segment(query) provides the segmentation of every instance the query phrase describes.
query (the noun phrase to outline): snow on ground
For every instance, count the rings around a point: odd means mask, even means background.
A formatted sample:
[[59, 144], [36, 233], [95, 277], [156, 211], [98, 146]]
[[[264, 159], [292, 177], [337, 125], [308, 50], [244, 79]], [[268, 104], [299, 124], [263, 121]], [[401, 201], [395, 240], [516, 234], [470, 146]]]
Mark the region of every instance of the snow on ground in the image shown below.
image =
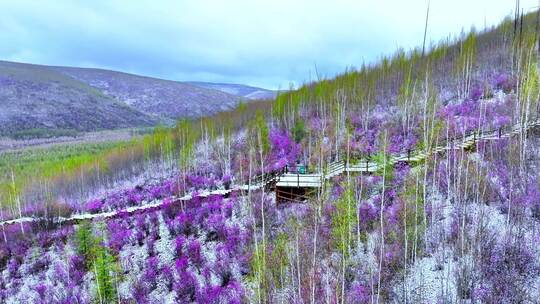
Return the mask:
[[[481, 227], [494, 234], [498, 240], [504, 239], [509, 229], [516, 229], [507, 225], [507, 215], [502, 213], [500, 208], [495, 204], [471, 203], [460, 207], [451, 204], [439, 194], [436, 193], [430, 197], [434, 205], [434, 216], [432, 225], [428, 227], [426, 234], [430, 241], [430, 245], [434, 248], [432, 252], [421, 257], [412, 265], [408, 266], [406, 278], [397, 280], [394, 292], [397, 297], [409, 303], [432, 303], [437, 300], [446, 303], [453, 303], [458, 301], [457, 274], [459, 262], [464, 263], [472, 262], [472, 258], [468, 255], [458, 258], [455, 253], [456, 247], [448, 244], [447, 240], [450, 233], [453, 213], [457, 212], [457, 208], [466, 208], [467, 215], [474, 219], [469, 229], [473, 231]], [[527, 228], [522, 240], [525, 244], [537, 244], [540, 240], [540, 224], [531, 218], [527, 218]], [[533, 298], [540, 299], [540, 275], [534, 281], [532, 288]], [[532, 246], [537, 263], [540, 263], [540, 246]]]
[[[9, 271], [6, 269], [1, 273], [6, 283], [6, 289], [12, 289], [16, 291], [14, 295], [6, 300], [6, 304], [31, 303], [41, 303], [37, 289], [38, 291], [40, 285], [51, 286], [55, 286], [55, 294], [60, 295], [64, 295], [68, 293], [70, 289], [83, 289], [92, 290], [92, 285], [90, 283], [93, 278], [93, 272], [87, 273], [83, 280], [83, 286], [67, 286], [64, 284], [65, 280], [65, 276], [69, 275], [66, 271], [68, 268], [68, 257], [73, 254], [73, 249], [68, 245], [61, 249], [54, 245], [44, 252], [38, 247], [29, 249], [30, 253], [26, 255], [24, 260], [18, 271], [19, 271], [20, 280], [6, 280]], [[49, 261], [49, 266], [46, 266], [44, 273], [39, 270], [40, 259], [45, 259]]]
[[395, 294], [402, 299], [407, 297], [407, 302], [412, 303], [429, 303], [435, 299], [445, 299], [455, 301], [457, 290], [454, 274], [456, 268], [456, 264], [454, 260], [452, 251], [448, 248], [442, 248], [432, 255], [420, 258], [408, 271], [408, 274], [402, 283], [396, 286]]

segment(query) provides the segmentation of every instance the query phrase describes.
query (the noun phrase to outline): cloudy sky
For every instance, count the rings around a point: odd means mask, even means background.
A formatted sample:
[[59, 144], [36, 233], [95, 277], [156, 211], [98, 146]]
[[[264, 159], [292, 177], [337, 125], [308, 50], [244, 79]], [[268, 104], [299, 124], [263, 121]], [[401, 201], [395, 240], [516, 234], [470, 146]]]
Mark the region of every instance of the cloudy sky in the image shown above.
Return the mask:
[[[61, 65], [105, 68], [175, 80], [193, 80], [250, 84], [274, 89], [288, 87], [292, 83], [297, 84], [316, 79], [316, 70], [319, 76], [330, 77], [352, 66], [359, 66], [364, 62], [373, 62], [385, 54], [392, 54], [399, 46], [408, 49], [422, 44], [427, 0], [334, 0], [330, 1], [306, 0], [224, 0], [220, 1], [202, 0], [183, 1], [131, 0], [118, 1], [102, 0], [85, 1], [61, 0], [48, 1], [0, 0], [0, 59], [51, 65]], [[478, 29], [497, 24], [514, 10], [514, 0], [431, 0], [431, 8], [428, 39], [434, 41], [457, 34], [474, 26]], [[521, 0], [522, 7], [528, 12], [538, 5], [538, 0]]]

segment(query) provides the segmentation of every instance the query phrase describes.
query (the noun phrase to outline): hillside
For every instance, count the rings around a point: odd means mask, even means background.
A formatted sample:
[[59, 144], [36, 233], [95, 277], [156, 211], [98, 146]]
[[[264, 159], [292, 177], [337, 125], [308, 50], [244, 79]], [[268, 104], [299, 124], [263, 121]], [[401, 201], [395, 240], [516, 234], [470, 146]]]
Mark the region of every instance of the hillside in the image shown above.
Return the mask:
[[233, 109], [241, 101], [241, 96], [230, 94], [217, 90], [195, 86], [187, 83], [171, 81], [100, 69], [92, 69], [57, 67], [51, 68], [99, 90], [105, 95], [124, 103], [143, 113], [149, 113], [159, 117], [172, 119], [187, 118], [196, 118], [204, 116], [209, 116], [218, 112]]
[[169, 125], [180, 119], [192, 119], [211, 115], [233, 109], [242, 101], [269, 98], [275, 95], [272, 91], [241, 85], [226, 85], [206, 83], [197, 85], [181, 82], [158, 79], [108, 70], [68, 67], [57, 67], [0, 61], [0, 136], [7, 135], [18, 137], [32, 137], [74, 135], [78, 132], [84, 132], [108, 129], [133, 128], [151, 126], [161, 123]]
[[[538, 16], [537, 12], [504, 21], [498, 26], [443, 41], [427, 49], [402, 50], [371, 65], [352, 69], [332, 79], [324, 79], [278, 95], [275, 101], [241, 104], [233, 110], [191, 121], [182, 121], [173, 128], [157, 128], [139, 140], [118, 144], [111, 151], [104, 145], [74, 147], [72, 152], [58, 147], [43, 162], [40, 151], [7, 152], [0, 165], [4, 172], [24, 172], [29, 178], [17, 184], [8, 173], [0, 190], [0, 302], [13, 303], [346, 303], [539, 303], [540, 285], [540, 89]], [[67, 169], [63, 161], [82, 149], [86, 156]], [[50, 174], [32, 176], [34, 166]], [[33, 191], [18, 186], [25, 182]]]
[[40, 66], [7, 62], [0, 61], [0, 134], [10, 134], [27, 130], [49, 129], [56, 130], [69, 130], [84, 131], [145, 126], [156, 124], [160, 119], [142, 113], [121, 102], [113, 100], [96, 89], [53, 70]]

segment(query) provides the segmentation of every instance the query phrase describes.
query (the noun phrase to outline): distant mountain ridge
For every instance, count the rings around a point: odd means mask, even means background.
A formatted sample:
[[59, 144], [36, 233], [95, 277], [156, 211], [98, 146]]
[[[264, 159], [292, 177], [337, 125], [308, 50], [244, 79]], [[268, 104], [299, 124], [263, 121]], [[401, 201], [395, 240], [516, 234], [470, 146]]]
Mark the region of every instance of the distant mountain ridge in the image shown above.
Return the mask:
[[270, 90], [246, 85], [238, 84], [219, 83], [201, 82], [186, 82], [188, 83], [197, 86], [217, 90], [227, 93], [235, 95], [242, 96], [247, 99], [253, 100], [264, 99], [272, 99], [276, 97], [277, 91]]
[[141, 126], [149, 126], [159, 122], [158, 118], [142, 113], [123, 103], [110, 98], [93, 87], [50, 69], [41, 66], [0, 61], [0, 134], [7, 135], [28, 130], [72, 130], [81, 131], [122, 128]]
[[179, 82], [101, 69], [37, 65], [33, 64], [0, 61], [0, 136], [9, 135], [30, 130], [74, 130], [80, 132], [122, 128], [145, 127], [163, 123], [168, 124], [182, 118], [191, 119], [211, 115], [232, 109], [242, 102], [257, 99], [271, 98], [276, 94], [269, 90], [237, 84], [218, 84], [198, 82]]
[[240, 102], [241, 96], [234, 95], [211, 89], [203, 88], [180, 82], [159, 79], [113, 71], [98, 69], [53, 67], [53, 69], [100, 90], [105, 95], [122, 102], [139, 111], [167, 119], [194, 118], [205, 116], [232, 109]]

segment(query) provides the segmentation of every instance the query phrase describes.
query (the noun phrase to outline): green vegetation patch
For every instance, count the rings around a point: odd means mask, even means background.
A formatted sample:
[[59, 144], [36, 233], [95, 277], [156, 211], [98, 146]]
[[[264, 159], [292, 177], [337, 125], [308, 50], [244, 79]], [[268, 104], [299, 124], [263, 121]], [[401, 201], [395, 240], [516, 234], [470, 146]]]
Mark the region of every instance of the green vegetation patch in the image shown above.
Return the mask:
[[127, 146], [128, 142], [109, 142], [107, 143], [88, 143], [72, 145], [60, 145], [47, 148], [26, 149], [0, 154], [0, 201], [4, 207], [5, 202], [10, 203], [14, 201], [15, 197], [19, 196], [24, 188], [33, 181], [41, 181], [53, 178], [61, 174], [68, 174], [84, 166], [99, 163], [105, 153], [114, 149], [122, 148]]
[[75, 137], [80, 134], [77, 130], [71, 129], [56, 129], [36, 128], [32, 128], [34, 129], [29, 129], [16, 131], [6, 134], [9, 137], [16, 140], [24, 140], [40, 138], [44, 138], [67, 137]]

